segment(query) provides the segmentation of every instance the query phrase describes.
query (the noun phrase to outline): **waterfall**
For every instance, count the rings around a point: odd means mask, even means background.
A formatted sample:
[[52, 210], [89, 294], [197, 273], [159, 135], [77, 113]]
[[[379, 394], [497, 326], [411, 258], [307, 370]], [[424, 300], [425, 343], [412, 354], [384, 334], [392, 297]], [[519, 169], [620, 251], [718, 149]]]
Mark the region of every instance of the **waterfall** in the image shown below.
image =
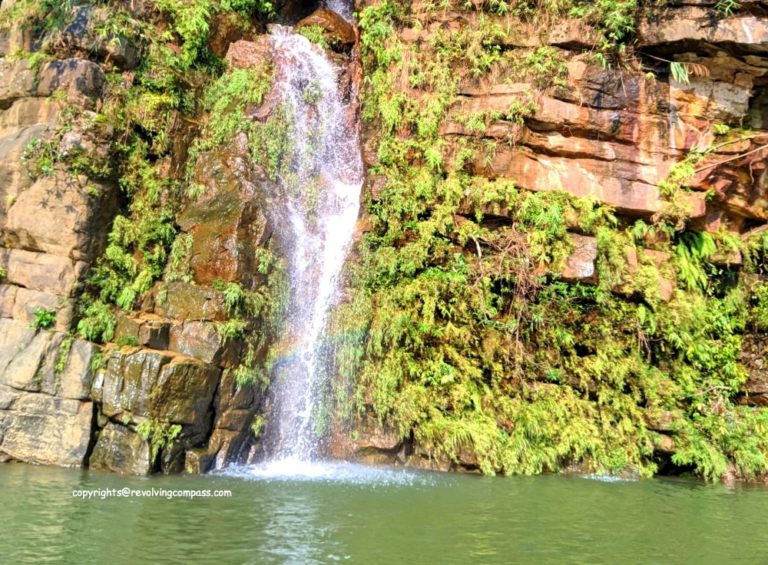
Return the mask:
[[352, 3], [345, 0], [325, 0], [324, 4], [326, 8], [327, 8], [335, 12], [344, 18], [345, 20], [350, 21], [352, 16]]
[[272, 376], [272, 410], [264, 442], [268, 457], [273, 460], [308, 461], [318, 457], [320, 414], [324, 408], [323, 394], [327, 386], [328, 353], [324, 339], [329, 313], [339, 296], [339, 279], [356, 224], [363, 171], [356, 121], [349, 114], [354, 111], [343, 99], [338, 84], [337, 70], [321, 48], [285, 27], [275, 26], [271, 38], [273, 49], [278, 59], [276, 85], [291, 138], [274, 194], [270, 195], [268, 205], [277, 244], [287, 263], [288, 300], [277, 345], [278, 353]]

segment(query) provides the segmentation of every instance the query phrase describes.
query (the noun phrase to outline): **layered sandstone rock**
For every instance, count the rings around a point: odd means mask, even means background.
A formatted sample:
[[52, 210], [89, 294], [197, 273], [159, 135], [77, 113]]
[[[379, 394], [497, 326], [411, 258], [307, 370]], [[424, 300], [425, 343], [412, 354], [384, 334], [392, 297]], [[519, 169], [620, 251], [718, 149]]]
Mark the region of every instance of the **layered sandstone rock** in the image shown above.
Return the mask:
[[[197, 469], [205, 472], [219, 458], [220, 464], [247, 453], [250, 425], [259, 400], [253, 387], [238, 387], [232, 369], [241, 362], [242, 341], [224, 339], [217, 326], [229, 317], [223, 293], [210, 287], [217, 282], [235, 282], [251, 289], [262, 278], [257, 272], [257, 249], [270, 235], [255, 195], [254, 178], [248, 174], [247, 147], [240, 145], [227, 152], [200, 160], [200, 182], [208, 188], [201, 200], [186, 203], [178, 220], [183, 233], [192, 239], [187, 269], [191, 279], [158, 285], [144, 303], [142, 312], [120, 314], [114, 338], [122, 347], [110, 343], [105, 348], [71, 337], [77, 300], [85, 274], [106, 245], [106, 236], [116, 209], [116, 186], [70, 173], [64, 164], [51, 163], [33, 176], [35, 154], [30, 149], [52, 142], [51, 150], [61, 155], [77, 150], [106, 159], [110, 150], [110, 132], [95, 132], [94, 124], [105, 94], [104, 68], [126, 70], [135, 66], [142, 47], [119, 38], [107, 41], [93, 31], [104, 15], [100, 8], [77, 7], [69, 24], [41, 39], [15, 26], [0, 36], [0, 320], [0, 458], [75, 467], [84, 466], [132, 474], [182, 471], [187, 453], [200, 450], [206, 462]], [[49, 58], [38, 67], [5, 55], [41, 46], [62, 58]], [[189, 128], [174, 128], [172, 141], [182, 165], [189, 138]], [[51, 329], [33, 327], [41, 310], [56, 318]], [[66, 109], [67, 131], [61, 134]], [[74, 53], [94, 60], [70, 57]]]
[[[64, 333], [35, 330], [23, 323], [3, 318], [0, 322], [0, 452], [23, 461], [72, 467], [83, 466], [91, 438], [94, 415], [94, 405], [90, 398], [90, 387], [93, 374], [91, 363], [98, 349], [94, 344], [80, 340], [73, 340]], [[68, 340], [68, 346], [61, 345]]]

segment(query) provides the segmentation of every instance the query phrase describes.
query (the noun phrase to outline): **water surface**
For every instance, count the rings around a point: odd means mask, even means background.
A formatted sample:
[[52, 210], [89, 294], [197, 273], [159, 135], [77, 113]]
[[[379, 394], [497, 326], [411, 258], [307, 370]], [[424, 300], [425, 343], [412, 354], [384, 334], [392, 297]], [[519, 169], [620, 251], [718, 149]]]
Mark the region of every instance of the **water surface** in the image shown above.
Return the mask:
[[[5, 464], [0, 466], [0, 563], [333, 563], [337, 562], [430, 564], [443, 563], [637, 563], [660, 564], [691, 563], [768, 563], [768, 489], [735, 488], [675, 480], [649, 480], [634, 482], [608, 482], [578, 477], [486, 478], [367, 468], [347, 464], [315, 465], [296, 477], [286, 474], [286, 467], [236, 469], [232, 475], [135, 478], [72, 470]], [[163, 498], [113, 498], [84, 500], [72, 497], [73, 489], [124, 488], [229, 489], [232, 498], [167, 499]]]

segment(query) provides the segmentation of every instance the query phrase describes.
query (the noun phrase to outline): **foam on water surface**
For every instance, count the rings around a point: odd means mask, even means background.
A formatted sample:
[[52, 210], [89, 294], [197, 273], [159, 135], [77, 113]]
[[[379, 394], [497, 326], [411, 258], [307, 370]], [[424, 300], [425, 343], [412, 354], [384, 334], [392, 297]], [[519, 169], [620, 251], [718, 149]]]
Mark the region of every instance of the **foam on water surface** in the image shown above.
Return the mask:
[[427, 486], [433, 484], [432, 473], [408, 471], [402, 469], [375, 467], [340, 461], [329, 461], [325, 460], [309, 461], [291, 457], [272, 460], [253, 465], [234, 466], [224, 469], [221, 474], [242, 479], [273, 482], [306, 482], [329, 483], [372, 486]]

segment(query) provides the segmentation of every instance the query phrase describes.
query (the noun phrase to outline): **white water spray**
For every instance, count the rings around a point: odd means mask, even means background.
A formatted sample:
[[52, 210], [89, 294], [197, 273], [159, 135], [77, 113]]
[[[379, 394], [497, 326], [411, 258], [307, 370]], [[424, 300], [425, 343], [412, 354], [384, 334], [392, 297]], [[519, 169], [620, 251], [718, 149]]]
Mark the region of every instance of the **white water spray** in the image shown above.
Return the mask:
[[351, 3], [344, 0], [325, 0], [324, 5], [329, 9], [333, 11], [342, 16], [345, 20], [350, 21], [352, 14], [352, 7]]
[[276, 86], [282, 98], [282, 107], [293, 134], [275, 193], [268, 204], [276, 240], [287, 261], [289, 288], [284, 322], [278, 342], [279, 353], [272, 380], [273, 407], [266, 439], [270, 458], [274, 461], [309, 462], [318, 456], [319, 435], [316, 428], [321, 419], [328, 361], [324, 339], [329, 312], [338, 299], [339, 278], [354, 231], [359, 209], [359, 199], [363, 172], [356, 121], [350, 118], [350, 109], [339, 92], [336, 69], [321, 48], [287, 28], [276, 27], [272, 34], [273, 49], [278, 58]]

